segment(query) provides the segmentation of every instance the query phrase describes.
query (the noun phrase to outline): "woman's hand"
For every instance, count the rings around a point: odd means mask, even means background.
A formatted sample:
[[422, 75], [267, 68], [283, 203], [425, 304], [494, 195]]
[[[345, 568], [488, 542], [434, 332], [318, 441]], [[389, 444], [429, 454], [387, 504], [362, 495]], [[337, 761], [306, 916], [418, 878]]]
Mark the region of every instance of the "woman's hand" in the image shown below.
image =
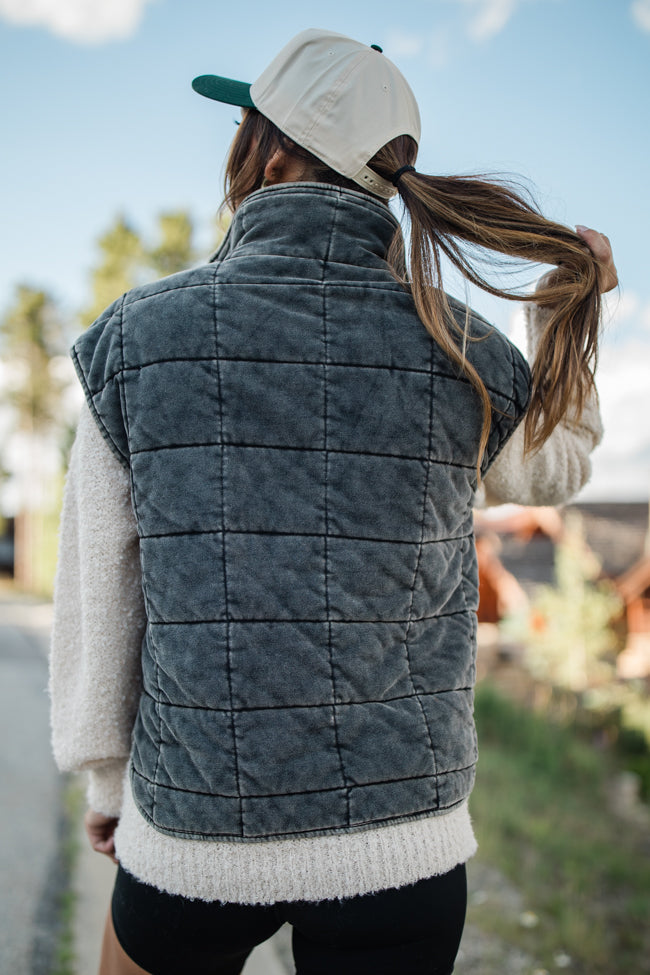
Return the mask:
[[[604, 293], [613, 290], [618, 284], [618, 277], [616, 268], [614, 264], [611, 245], [608, 237], [594, 230], [577, 224], [575, 231], [588, 248], [597, 263], [597, 274], [600, 293]], [[539, 278], [535, 291], [541, 291], [558, 283], [559, 271], [555, 268]]]
[[598, 276], [600, 292], [605, 293], [614, 289], [618, 284], [618, 277], [616, 268], [614, 264], [611, 245], [608, 237], [594, 230], [577, 224], [576, 232], [585, 243], [598, 263]]
[[84, 816], [84, 825], [93, 850], [108, 856], [115, 864], [119, 863], [115, 856], [114, 833], [119, 820], [114, 817], [109, 817], [89, 809]]

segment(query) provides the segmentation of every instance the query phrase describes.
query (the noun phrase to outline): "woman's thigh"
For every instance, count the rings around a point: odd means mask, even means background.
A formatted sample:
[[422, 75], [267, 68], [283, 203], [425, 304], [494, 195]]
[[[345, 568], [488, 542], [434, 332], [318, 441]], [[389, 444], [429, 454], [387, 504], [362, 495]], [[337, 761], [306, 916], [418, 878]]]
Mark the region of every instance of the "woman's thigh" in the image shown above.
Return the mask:
[[119, 867], [112, 898], [112, 918], [116, 936], [122, 948], [133, 961], [151, 975], [239, 975], [252, 949], [272, 936], [283, 923], [274, 906], [230, 904], [189, 899], [165, 893], [141, 882]]
[[303, 903], [282, 905], [282, 914], [293, 926], [293, 948], [297, 975], [395, 975], [407, 972], [411, 975], [445, 975], [452, 972], [464, 926], [467, 898], [466, 875], [464, 864], [447, 874], [423, 880], [412, 885], [339, 901], [327, 901], [316, 904]]

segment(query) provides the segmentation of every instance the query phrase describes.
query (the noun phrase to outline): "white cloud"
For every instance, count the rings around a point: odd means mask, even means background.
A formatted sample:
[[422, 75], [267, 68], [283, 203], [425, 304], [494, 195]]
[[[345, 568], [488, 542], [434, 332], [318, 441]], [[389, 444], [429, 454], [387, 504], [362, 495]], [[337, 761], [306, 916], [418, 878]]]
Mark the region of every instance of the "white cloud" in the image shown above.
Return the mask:
[[633, 292], [626, 291], [619, 293], [612, 291], [603, 296], [604, 323], [607, 327], [613, 324], [620, 325], [633, 319], [638, 318], [641, 307], [641, 302], [639, 296]]
[[386, 43], [391, 58], [396, 58], [407, 59], [416, 57], [422, 52], [424, 45], [424, 40], [421, 34], [414, 32], [406, 32], [400, 29], [396, 29], [389, 32]]
[[634, 0], [630, 7], [630, 12], [635, 23], [644, 31], [650, 32], [650, 0]]
[[16, 25], [45, 27], [57, 35], [69, 40], [81, 43], [97, 43], [129, 37], [134, 33], [140, 22], [145, 4], [153, 0], [0, 0], [0, 17]]
[[586, 499], [643, 499], [650, 490], [650, 427], [647, 419], [650, 413], [650, 302], [632, 291], [609, 292], [604, 298], [604, 329], [596, 378], [605, 432], [603, 441], [594, 454], [591, 482], [580, 495]]
[[650, 344], [637, 338], [615, 348], [608, 346], [602, 349], [596, 378], [605, 432], [602, 443], [594, 454], [592, 480], [581, 496], [596, 499], [643, 499], [650, 490], [650, 431], [646, 420], [650, 412], [650, 385], [648, 381], [648, 362], [650, 358]]
[[613, 312], [616, 316], [617, 320], [622, 321], [628, 320], [638, 315], [642, 306], [640, 297], [635, 292], [623, 291], [618, 295], [615, 291], [607, 293], [608, 304], [614, 304]]
[[406, 32], [400, 29], [394, 29], [387, 34], [386, 47], [388, 55], [395, 60], [406, 60], [416, 58], [425, 53], [427, 62], [434, 68], [443, 68], [449, 63], [451, 50], [451, 39], [450, 32], [445, 26], [428, 33]]
[[525, 305], [522, 303], [513, 306], [509, 317], [509, 325], [507, 329], [508, 338], [516, 345], [526, 357], [528, 353], [527, 342], [527, 331]]
[[[633, 292], [622, 291], [619, 297], [614, 291], [605, 296], [604, 339], [601, 345], [596, 380], [605, 433], [602, 442], [593, 455], [592, 478], [579, 497], [584, 500], [641, 500], [650, 492], [650, 376], [650, 303]], [[523, 305], [517, 305], [510, 315], [508, 337], [526, 353], [526, 332]]]
[[[389, 55], [397, 59], [410, 59], [424, 55], [429, 65], [435, 68], [443, 68], [449, 64], [454, 53], [455, 42], [460, 34], [477, 43], [488, 41], [504, 30], [522, 4], [540, 2], [551, 3], [559, 0], [447, 0], [447, 15], [439, 13], [437, 29], [428, 32], [406, 31], [400, 28], [393, 28], [388, 34], [386, 43]], [[637, 0], [638, 4], [650, 5], [650, 0]]]
[[636, 333], [650, 331], [650, 300], [643, 301], [638, 294], [628, 291], [617, 292], [613, 291], [605, 295], [603, 301], [604, 314], [603, 318], [605, 338], [610, 334], [616, 339], [617, 334], [623, 334], [631, 328]]
[[466, 25], [466, 32], [473, 41], [481, 42], [489, 39], [502, 31], [512, 17], [522, 0], [451, 0], [455, 5], [464, 7], [469, 15]]
[[[468, 36], [476, 42], [487, 41], [501, 32], [507, 25], [521, 5], [528, 2], [535, 2], [535, 0], [447, 0], [453, 4], [466, 9], [468, 16], [465, 29]], [[650, 0], [636, 0], [637, 3], [646, 6]]]
[[473, 40], [481, 42], [489, 39], [502, 31], [515, 12], [521, 0], [462, 0], [468, 5], [475, 10], [468, 24], [467, 30], [469, 35]]

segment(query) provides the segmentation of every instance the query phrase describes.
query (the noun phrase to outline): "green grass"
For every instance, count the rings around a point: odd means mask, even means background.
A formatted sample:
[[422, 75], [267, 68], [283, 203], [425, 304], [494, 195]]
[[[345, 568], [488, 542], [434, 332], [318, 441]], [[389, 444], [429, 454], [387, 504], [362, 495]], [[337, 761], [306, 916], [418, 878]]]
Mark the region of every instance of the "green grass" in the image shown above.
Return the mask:
[[77, 779], [70, 777], [66, 784], [64, 794], [64, 807], [65, 825], [61, 853], [62, 867], [66, 880], [66, 884], [59, 897], [58, 906], [58, 936], [51, 975], [75, 975], [76, 971], [73, 929], [76, 905], [76, 895], [72, 887], [72, 879], [79, 852], [78, 825], [84, 806], [84, 793]]
[[494, 687], [484, 683], [477, 688], [476, 713], [480, 747], [479, 771], [471, 805], [482, 860], [494, 865], [521, 891], [527, 908], [539, 916], [539, 924], [531, 930], [522, 928], [517, 919], [490, 910], [489, 902], [477, 914], [477, 921], [541, 959], [549, 972], [557, 971], [552, 958], [562, 950], [574, 960], [570, 971], [601, 975], [650, 973], [650, 836], [640, 827], [622, 821], [611, 812], [606, 798], [615, 772], [610, 755], [586, 744], [571, 728], [556, 725], [504, 698]]

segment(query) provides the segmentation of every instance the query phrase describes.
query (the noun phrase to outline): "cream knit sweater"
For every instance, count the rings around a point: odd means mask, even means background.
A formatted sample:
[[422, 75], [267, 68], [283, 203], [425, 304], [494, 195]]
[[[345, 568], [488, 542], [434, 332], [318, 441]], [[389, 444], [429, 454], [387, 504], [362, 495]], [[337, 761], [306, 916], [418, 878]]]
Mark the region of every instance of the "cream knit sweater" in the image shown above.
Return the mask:
[[[88, 802], [91, 808], [119, 819], [115, 837], [117, 855], [124, 868], [143, 881], [168, 892], [201, 899], [248, 903], [269, 903], [279, 900], [317, 900], [344, 897], [403, 885], [447, 871], [471, 857], [477, 848], [466, 803], [444, 815], [332, 836], [250, 842], [185, 840], [162, 834], [143, 820], [134, 803], [128, 782], [130, 739], [140, 692], [140, 645], [146, 621], [141, 589], [138, 538], [131, 502], [129, 474], [111, 453], [86, 405], [81, 415], [67, 480], [61, 521], [50, 673], [52, 737], [55, 760], [62, 771], [89, 770]], [[523, 459], [523, 424], [515, 433], [485, 478], [486, 503], [558, 504], [569, 499], [588, 481], [591, 453], [603, 434], [595, 397], [578, 423], [566, 418], [536, 456]], [[529, 349], [534, 350], [545, 315], [534, 306], [528, 312]]]

